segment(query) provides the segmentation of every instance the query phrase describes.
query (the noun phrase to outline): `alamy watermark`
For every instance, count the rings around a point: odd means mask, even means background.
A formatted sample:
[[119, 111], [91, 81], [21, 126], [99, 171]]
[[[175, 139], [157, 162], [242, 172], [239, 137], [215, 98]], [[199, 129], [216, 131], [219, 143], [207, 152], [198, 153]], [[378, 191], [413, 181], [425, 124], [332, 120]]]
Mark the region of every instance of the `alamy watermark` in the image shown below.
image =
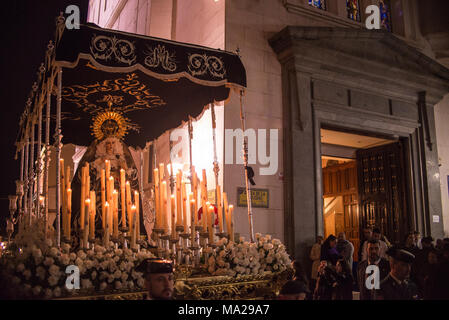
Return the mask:
[[365, 286], [368, 290], [372, 290], [374, 289], [379, 290], [380, 288], [380, 271], [378, 266], [376, 265], [368, 265], [365, 272], [368, 276], [365, 281]]
[[[243, 156], [242, 148], [245, 137], [247, 137], [248, 145], [248, 164], [250, 165], [258, 163], [264, 167], [259, 167], [259, 175], [273, 175], [277, 173], [279, 161], [278, 138], [278, 129], [269, 129], [269, 136], [267, 139], [267, 129], [246, 129], [243, 133], [243, 129], [226, 129], [224, 134], [225, 150], [225, 156], [224, 163], [226, 164], [243, 164]], [[175, 129], [170, 136], [170, 140], [179, 142], [173, 145], [170, 156], [172, 161], [175, 162], [176, 156], [181, 152], [187, 154], [189, 153], [188, 146], [188, 133], [183, 129]], [[270, 152], [267, 155], [267, 141], [269, 145]], [[235, 163], [234, 162], [234, 154], [235, 156]]]
[[65, 272], [68, 276], [66, 280], [65, 285], [68, 290], [79, 289], [80, 289], [80, 271], [78, 266], [74, 265], [69, 265], [68, 267], [67, 265]]
[[66, 28], [71, 30], [72, 29], [80, 29], [80, 10], [78, 6], [76, 5], [70, 5], [66, 7], [65, 13], [68, 14], [68, 15], [65, 21]]

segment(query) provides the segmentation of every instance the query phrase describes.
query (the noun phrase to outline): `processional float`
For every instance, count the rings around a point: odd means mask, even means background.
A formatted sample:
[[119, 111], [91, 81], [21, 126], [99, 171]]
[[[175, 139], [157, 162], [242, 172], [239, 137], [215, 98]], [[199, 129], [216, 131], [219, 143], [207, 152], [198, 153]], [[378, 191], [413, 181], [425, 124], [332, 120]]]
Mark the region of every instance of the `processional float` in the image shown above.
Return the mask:
[[[45, 60], [39, 69], [37, 82], [33, 86], [20, 121], [16, 158], [20, 155], [20, 178], [16, 182], [16, 195], [10, 197], [11, 222], [23, 229], [40, 220], [44, 221], [45, 236], [50, 237], [49, 215], [51, 201], [55, 201], [55, 239], [58, 247], [65, 241], [73, 243], [75, 237], [82, 249], [100, 240], [107, 246], [112, 241], [118, 245], [128, 245], [135, 250], [138, 246], [144, 208], [148, 208], [159, 256], [175, 258], [178, 262], [199, 263], [199, 250], [207, 246], [214, 247], [216, 237], [228, 237], [233, 240], [233, 208], [219, 184], [219, 166], [216, 149], [216, 125], [215, 102], [227, 100], [232, 91], [239, 93], [241, 126], [245, 130], [243, 99], [246, 82], [245, 70], [238, 55], [230, 52], [101, 28], [92, 24], [81, 25], [79, 29], [65, 30], [64, 17], [58, 17], [55, 40], [49, 43]], [[211, 111], [214, 152], [213, 169], [215, 180], [214, 207], [209, 201], [207, 194], [207, 181], [205, 169], [198, 178], [192, 159], [193, 123], [209, 107]], [[156, 141], [162, 134], [187, 125], [189, 144], [189, 161], [187, 174], [159, 161]], [[152, 147], [151, 189], [147, 197], [143, 184], [143, 158], [140, 154], [139, 169], [127, 145], [145, 145], [149, 140]], [[65, 166], [62, 151], [63, 143], [81, 146], [89, 145], [73, 168]], [[246, 136], [243, 141], [243, 158], [251, 242], [254, 242], [250, 188], [248, 181], [248, 148]], [[55, 178], [50, 180], [51, 148], [55, 150], [54, 158]], [[215, 211], [218, 215], [218, 231], [215, 225]]]

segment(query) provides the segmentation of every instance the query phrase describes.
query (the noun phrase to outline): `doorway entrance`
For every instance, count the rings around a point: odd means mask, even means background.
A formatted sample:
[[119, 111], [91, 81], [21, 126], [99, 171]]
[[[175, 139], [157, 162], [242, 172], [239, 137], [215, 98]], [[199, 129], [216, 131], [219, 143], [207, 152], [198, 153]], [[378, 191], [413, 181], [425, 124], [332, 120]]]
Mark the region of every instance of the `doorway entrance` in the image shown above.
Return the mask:
[[324, 236], [345, 232], [347, 240], [351, 241], [354, 246], [354, 261], [357, 261], [357, 254], [360, 244], [361, 231], [363, 227], [377, 227], [392, 242], [399, 242], [408, 230], [407, 217], [405, 187], [404, 161], [403, 152], [400, 141], [388, 138], [371, 136], [352, 132], [327, 129], [321, 128], [321, 151], [323, 186], [323, 210]]

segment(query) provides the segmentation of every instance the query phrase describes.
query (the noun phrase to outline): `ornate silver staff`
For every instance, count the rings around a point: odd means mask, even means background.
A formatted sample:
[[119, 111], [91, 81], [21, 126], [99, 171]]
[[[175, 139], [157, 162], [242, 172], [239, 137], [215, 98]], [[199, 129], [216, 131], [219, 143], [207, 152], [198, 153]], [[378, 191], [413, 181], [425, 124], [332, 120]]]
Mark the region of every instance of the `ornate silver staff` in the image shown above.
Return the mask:
[[210, 103], [211, 109], [212, 129], [213, 139], [213, 143], [214, 161], [213, 161], [215, 180], [215, 203], [217, 206], [217, 201], [218, 197], [217, 192], [218, 186], [219, 168], [217, 155], [216, 138], [216, 121], [215, 108], [214, 103]]
[[[249, 182], [248, 173], [248, 143], [247, 138], [245, 135], [243, 138], [243, 158], [244, 162], [245, 178], [247, 198], [248, 217], [249, 221], [250, 235], [250, 242], [254, 242], [253, 218], [252, 213], [251, 190]], [[243, 90], [240, 90], [240, 113], [241, 125], [243, 133], [245, 132], [245, 120], [243, 110]]]

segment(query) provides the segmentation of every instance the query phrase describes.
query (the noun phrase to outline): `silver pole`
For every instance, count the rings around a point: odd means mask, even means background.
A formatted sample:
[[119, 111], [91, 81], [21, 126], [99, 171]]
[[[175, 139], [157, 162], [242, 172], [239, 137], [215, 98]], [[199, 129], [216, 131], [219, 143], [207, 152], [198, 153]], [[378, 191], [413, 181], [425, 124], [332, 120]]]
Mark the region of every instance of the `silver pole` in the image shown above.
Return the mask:
[[[29, 187], [28, 183], [29, 183], [28, 171], [29, 165], [28, 167], [29, 159], [29, 138], [28, 125], [26, 129], [25, 148], [25, 156], [24, 177], [24, 196], [23, 200], [24, 206], [24, 211], [25, 215], [27, 215], [29, 210], [28, 209], [28, 187]], [[25, 220], [24, 219], [24, 224], [26, 224]]]
[[[250, 242], [254, 242], [253, 218], [252, 213], [251, 190], [251, 188], [248, 179], [248, 172], [247, 168], [248, 164], [248, 143], [247, 138], [248, 137], [244, 136], [243, 145], [243, 156], [245, 172], [246, 191], [247, 195], [247, 202], [248, 214], [250, 233]], [[243, 91], [240, 91], [240, 112], [241, 124], [243, 132], [245, 132], [245, 120], [243, 110]]]
[[219, 168], [217, 155], [216, 138], [216, 122], [215, 107], [213, 102], [211, 105], [212, 131], [213, 135], [213, 141], [214, 163], [213, 161], [215, 180], [215, 204], [218, 205], [217, 202], [218, 196], [217, 192], [218, 186]]
[[62, 98], [61, 94], [62, 86], [62, 68], [58, 68], [58, 79], [57, 98], [56, 131], [55, 129], [56, 149], [57, 153], [56, 162], [56, 207], [57, 229], [57, 246], [60, 247], [61, 234], [60, 217], [60, 211], [61, 199], [60, 186], [61, 180], [60, 182], [61, 177], [60, 166], [61, 150], [62, 146], [61, 142], [62, 138], [61, 131], [61, 106]]
[[32, 119], [31, 126], [31, 142], [30, 155], [29, 182], [29, 191], [30, 189], [29, 198], [29, 223], [31, 227], [32, 221], [33, 206], [34, 194], [34, 155], [35, 133], [35, 126], [34, 119]]
[[48, 208], [49, 210], [48, 177], [49, 173], [48, 173], [50, 150], [50, 118], [51, 96], [51, 76], [47, 83], [47, 95], [46, 118], [46, 125], [45, 146], [46, 144], [45, 151], [44, 176], [44, 193], [45, 209], [44, 218], [45, 238], [47, 237], [48, 227]]
[[42, 107], [40, 104], [38, 107], [38, 137], [37, 148], [38, 152], [37, 157], [37, 166], [36, 173], [37, 177], [36, 182], [37, 187], [36, 198], [36, 212], [38, 219], [40, 216], [40, 209], [41, 181], [41, 162], [42, 138], [41, 139], [42, 133]]
[[24, 173], [24, 159], [25, 145], [22, 140], [21, 145], [21, 158], [20, 175], [20, 181], [23, 181]]

